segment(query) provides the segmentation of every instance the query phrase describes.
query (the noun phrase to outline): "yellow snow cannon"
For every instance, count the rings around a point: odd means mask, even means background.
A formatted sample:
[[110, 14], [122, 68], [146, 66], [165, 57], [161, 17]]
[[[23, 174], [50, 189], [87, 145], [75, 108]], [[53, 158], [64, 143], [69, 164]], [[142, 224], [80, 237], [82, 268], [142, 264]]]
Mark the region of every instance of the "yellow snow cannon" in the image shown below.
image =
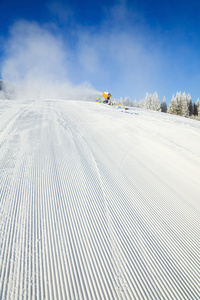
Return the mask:
[[102, 96], [107, 100], [108, 100], [113, 96], [111, 94], [105, 91], [102, 93]]
[[112, 103], [110, 99], [112, 96], [109, 92], [104, 91], [102, 94], [102, 95], [105, 100], [104, 99], [103, 103], [109, 103], [107, 104], [112, 105]]

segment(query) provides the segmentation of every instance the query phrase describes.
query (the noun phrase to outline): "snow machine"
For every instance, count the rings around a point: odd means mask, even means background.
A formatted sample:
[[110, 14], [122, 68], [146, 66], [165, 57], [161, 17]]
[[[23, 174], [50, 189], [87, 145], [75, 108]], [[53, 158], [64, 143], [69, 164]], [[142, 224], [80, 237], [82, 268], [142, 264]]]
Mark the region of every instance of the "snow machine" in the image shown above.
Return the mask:
[[113, 105], [113, 104], [110, 99], [112, 96], [109, 92], [104, 91], [102, 94], [102, 95], [105, 100], [104, 99], [103, 103], [107, 103], [109, 105]]

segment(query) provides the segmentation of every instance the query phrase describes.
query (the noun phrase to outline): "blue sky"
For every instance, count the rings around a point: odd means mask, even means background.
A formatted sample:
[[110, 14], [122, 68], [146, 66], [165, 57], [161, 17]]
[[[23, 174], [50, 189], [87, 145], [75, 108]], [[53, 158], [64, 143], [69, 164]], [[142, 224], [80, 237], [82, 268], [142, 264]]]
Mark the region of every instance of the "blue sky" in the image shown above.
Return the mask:
[[97, 91], [107, 90], [116, 98], [128, 96], [132, 99], [140, 100], [148, 93], [158, 92], [160, 100], [165, 96], [168, 103], [171, 101], [172, 95], [178, 91], [190, 93], [194, 102], [200, 97], [199, 82], [200, 78], [200, 3], [194, 0], [188, 1], [182, 0], [162, 2], [157, 0], [109, 1], [94, 1], [90, 0], [80, 1], [73, 0], [67, 1], [15, 0], [0, 0], [0, 77], [9, 81], [22, 80], [26, 78], [30, 78], [30, 74], [41, 79], [45, 77], [53, 84], [56, 80], [67, 81], [75, 86], [87, 81]]

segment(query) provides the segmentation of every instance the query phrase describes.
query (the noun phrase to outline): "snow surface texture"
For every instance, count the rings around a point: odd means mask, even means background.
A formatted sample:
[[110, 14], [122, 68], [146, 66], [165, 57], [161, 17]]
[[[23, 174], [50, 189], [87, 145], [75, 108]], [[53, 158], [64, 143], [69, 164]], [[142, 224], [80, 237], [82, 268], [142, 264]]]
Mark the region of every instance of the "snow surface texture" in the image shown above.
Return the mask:
[[125, 111], [97, 103], [70, 101], [0, 101], [0, 299], [68, 299], [72, 300], [141, 299], [200, 299], [199, 283], [200, 241], [199, 237], [200, 211], [200, 122], [184, 118], [161, 113], [136, 109]]

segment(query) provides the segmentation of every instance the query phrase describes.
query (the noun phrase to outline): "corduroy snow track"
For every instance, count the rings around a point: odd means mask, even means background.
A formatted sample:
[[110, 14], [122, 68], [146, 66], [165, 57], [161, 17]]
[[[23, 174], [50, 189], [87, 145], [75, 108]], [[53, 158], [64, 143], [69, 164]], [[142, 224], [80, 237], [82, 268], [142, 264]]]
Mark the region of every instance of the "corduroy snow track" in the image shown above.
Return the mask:
[[122, 109], [95, 103], [80, 101], [46, 100], [41, 101], [0, 101], [0, 300], [35, 299], [61, 300], [152, 299], [200, 299], [200, 151], [200, 122], [176, 116], [132, 108], [126, 112]]

